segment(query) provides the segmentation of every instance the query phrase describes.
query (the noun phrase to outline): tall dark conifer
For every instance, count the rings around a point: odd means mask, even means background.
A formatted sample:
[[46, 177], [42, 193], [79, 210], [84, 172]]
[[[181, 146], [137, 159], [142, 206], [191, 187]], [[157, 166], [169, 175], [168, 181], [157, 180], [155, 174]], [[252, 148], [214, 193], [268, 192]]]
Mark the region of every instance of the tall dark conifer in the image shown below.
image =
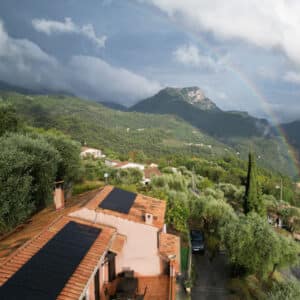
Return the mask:
[[257, 171], [255, 157], [253, 153], [249, 153], [248, 172], [246, 186], [246, 190], [244, 198], [244, 210], [245, 214], [249, 213], [250, 211], [254, 211], [259, 214], [262, 215], [264, 211], [261, 196], [260, 190], [258, 182]]

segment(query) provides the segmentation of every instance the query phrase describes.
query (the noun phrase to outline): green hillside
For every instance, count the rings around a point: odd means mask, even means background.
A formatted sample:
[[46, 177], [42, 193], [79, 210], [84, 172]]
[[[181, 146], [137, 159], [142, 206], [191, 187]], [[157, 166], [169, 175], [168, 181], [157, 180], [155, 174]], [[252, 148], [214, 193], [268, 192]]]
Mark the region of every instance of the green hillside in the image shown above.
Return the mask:
[[[42, 127], [47, 129], [54, 128], [58, 129], [68, 134], [80, 142], [93, 146], [111, 150], [120, 153], [128, 153], [129, 151], [142, 150], [148, 155], [156, 155], [160, 153], [171, 153], [178, 152], [199, 154], [206, 155], [221, 155], [224, 151], [225, 146], [178, 118], [171, 116], [152, 115], [133, 112], [124, 112], [110, 109], [98, 103], [77, 98], [64, 96], [31, 96], [12, 93], [1, 93], [2, 100], [13, 103], [22, 119], [30, 125], [37, 127]], [[203, 143], [203, 147], [198, 146]], [[208, 145], [212, 145], [211, 149]]]
[[[254, 147], [258, 155], [263, 158], [258, 163], [265, 167], [288, 174], [294, 175], [286, 149], [275, 138], [254, 137], [250, 139], [243, 137], [228, 139], [223, 142], [221, 138], [212, 137], [176, 116], [156, 114], [148, 114], [136, 112], [126, 112], [110, 109], [98, 103], [68, 96], [26, 95], [2, 92], [0, 96], [2, 100], [13, 103], [24, 122], [30, 125], [47, 129], [54, 128], [62, 131], [83, 144], [101, 148], [109, 153], [109, 151], [127, 155], [131, 151], [142, 151], [150, 158], [158, 158], [162, 155], [174, 153], [178, 154], [199, 155], [207, 158], [227, 155], [231, 153], [238, 157], [246, 158], [249, 149]], [[218, 123], [221, 129], [225, 127], [222, 120]]]
[[131, 111], [136, 111], [155, 114], [170, 114], [180, 117], [203, 132], [213, 137], [217, 140], [232, 147], [242, 159], [246, 159], [249, 149], [255, 150], [258, 155], [260, 165], [296, 176], [295, 169], [289, 155], [287, 148], [280, 138], [273, 133], [273, 129], [267, 120], [255, 118], [244, 112], [231, 111], [227, 112], [223, 111], [212, 104], [206, 106], [207, 99], [204, 95], [196, 101], [188, 93], [193, 90], [195, 94], [199, 89], [195, 87], [190, 88], [167, 88], [152, 97], [144, 100], [131, 107]]

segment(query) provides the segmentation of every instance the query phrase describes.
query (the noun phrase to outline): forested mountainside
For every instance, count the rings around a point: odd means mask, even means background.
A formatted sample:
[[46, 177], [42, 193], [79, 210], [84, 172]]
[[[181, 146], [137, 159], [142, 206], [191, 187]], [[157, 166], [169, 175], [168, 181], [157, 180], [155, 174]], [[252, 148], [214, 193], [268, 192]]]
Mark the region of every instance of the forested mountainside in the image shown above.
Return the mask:
[[[242, 158], [246, 158], [250, 148], [256, 151], [259, 157], [259, 165], [295, 176], [292, 163], [283, 143], [275, 136], [264, 137], [256, 136], [249, 138], [235, 137], [224, 139], [211, 135], [184, 120], [180, 116], [131, 112], [126, 112], [110, 109], [98, 103], [69, 96], [49, 95], [25, 95], [3, 91], [0, 96], [3, 101], [12, 103], [23, 120], [30, 125], [47, 129], [54, 128], [58, 129], [82, 143], [119, 153], [127, 153], [131, 151], [142, 151], [150, 157], [162, 154], [180, 153], [208, 157], [222, 156], [231, 154]], [[220, 128], [224, 127], [221, 120]], [[204, 114], [209, 111], [201, 110]]]

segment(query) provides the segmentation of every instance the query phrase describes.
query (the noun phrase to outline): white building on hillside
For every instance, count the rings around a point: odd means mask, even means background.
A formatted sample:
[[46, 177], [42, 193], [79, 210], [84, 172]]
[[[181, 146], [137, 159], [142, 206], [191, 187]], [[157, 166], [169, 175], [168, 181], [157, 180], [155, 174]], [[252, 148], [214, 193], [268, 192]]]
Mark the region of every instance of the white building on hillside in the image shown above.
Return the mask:
[[94, 158], [104, 158], [105, 156], [106, 155], [102, 154], [102, 151], [98, 149], [87, 147], [82, 147], [82, 149], [80, 155], [83, 159], [85, 157], [92, 156]]

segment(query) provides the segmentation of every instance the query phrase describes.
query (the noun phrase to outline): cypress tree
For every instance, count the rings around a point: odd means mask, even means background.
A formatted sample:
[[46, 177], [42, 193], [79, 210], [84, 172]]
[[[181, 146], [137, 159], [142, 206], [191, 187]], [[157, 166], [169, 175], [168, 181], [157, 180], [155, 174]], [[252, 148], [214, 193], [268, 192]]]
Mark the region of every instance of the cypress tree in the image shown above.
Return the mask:
[[260, 190], [258, 183], [257, 172], [255, 157], [253, 153], [249, 153], [248, 170], [247, 180], [246, 185], [246, 190], [244, 198], [244, 210], [245, 214], [249, 213], [250, 211], [254, 211], [259, 214], [262, 215], [264, 210], [263, 207]]

